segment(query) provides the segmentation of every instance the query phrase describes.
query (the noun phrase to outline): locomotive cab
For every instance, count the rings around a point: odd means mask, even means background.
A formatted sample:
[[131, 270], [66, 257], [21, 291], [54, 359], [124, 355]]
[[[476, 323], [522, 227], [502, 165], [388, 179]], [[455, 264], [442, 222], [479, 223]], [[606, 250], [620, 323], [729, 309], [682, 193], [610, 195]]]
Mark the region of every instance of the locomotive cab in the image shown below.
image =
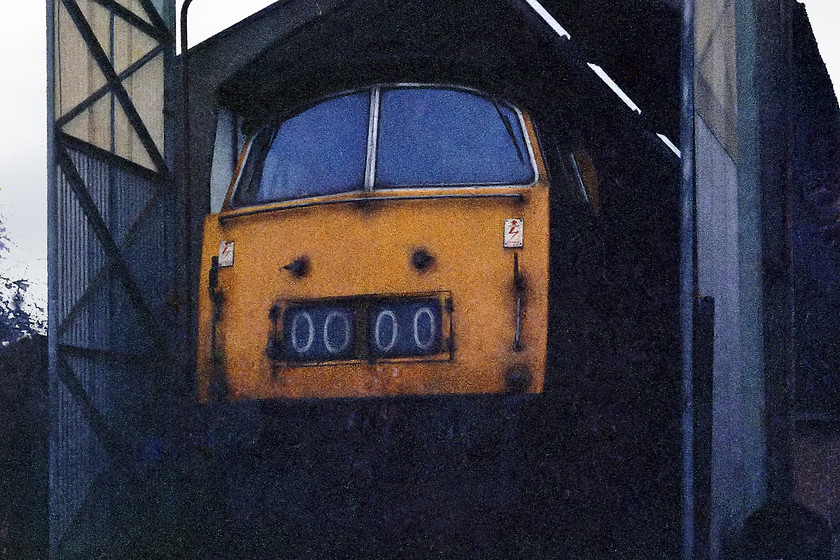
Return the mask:
[[380, 84], [335, 94], [258, 123], [244, 146], [222, 209], [205, 219], [199, 296], [198, 385], [200, 400], [294, 399], [542, 392], [546, 366], [549, 251], [549, 186], [544, 162], [530, 117], [504, 100], [472, 89], [452, 85]]

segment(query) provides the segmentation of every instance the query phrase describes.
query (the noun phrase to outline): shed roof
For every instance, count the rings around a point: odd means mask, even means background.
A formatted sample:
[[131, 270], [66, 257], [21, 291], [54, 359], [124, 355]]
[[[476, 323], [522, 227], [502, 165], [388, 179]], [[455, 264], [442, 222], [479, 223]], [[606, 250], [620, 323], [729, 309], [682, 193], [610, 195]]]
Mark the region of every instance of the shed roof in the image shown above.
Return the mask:
[[[533, 113], [574, 120], [591, 126], [633, 118], [621, 101], [587, 68], [586, 61], [601, 65], [643, 109], [642, 122], [647, 129], [679, 138], [679, 9], [663, 0], [633, 0], [618, 2], [606, 0], [570, 1], [544, 0], [543, 5], [572, 33], [572, 41], [559, 37], [524, 0], [477, 0], [457, 2], [438, 0], [345, 0], [287, 34], [270, 39], [257, 55], [241, 62], [231, 74], [219, 77], [218, 101], [239, 113], [262, 121], [318, 96], [376, 82], [442, 82], [473, 86], [508, 99]], [[214, 38], [215, 46], [206, 52], [225, 52], [217, 42], [248, 41], [253, 23], [283, 9], [289, 3], [279, 2]], [[191, 50], [190, 57], [201, 57], [204, 43]]]
[[222, 83], [219, 92], [222, 103], [242, 114], [263, 116], [279, 112], [323, 94], [377, 82], [449, 82], [476, 87], [523, 103], [535, 81], [533, 72], [536, 67], [548, 68], [548, 57], [554, 62], [556, 75], [568, 75], [571, 70], [566, 57], [552, 56], [551, 35], [535, 33], [509, 3], [503, 1], [455, 2], [417, 0], [374, 2], [355, 0], [325, 14], [277, 41]]

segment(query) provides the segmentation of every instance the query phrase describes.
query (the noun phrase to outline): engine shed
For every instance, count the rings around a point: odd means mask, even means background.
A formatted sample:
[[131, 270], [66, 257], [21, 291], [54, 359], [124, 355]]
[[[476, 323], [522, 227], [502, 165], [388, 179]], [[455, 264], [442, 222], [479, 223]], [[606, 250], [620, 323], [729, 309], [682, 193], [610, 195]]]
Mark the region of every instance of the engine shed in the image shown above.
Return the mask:
[[[322, 557], [374, 551], [384, 557], [408, 553], [474, 556], [599, 555], [618, 550], [620, 557], [722, 558], [749, 514], [766, 502], [805, 496], [791, 453], [797, 418], [787, 385], [792, 376], [793, 310], [789, 230], [784, 228], [792, 188], [786, 178], [791, 124], [786, 118], [792, 30], [805, 14], [784, 0], [770, 6], [747, 0], [685, 7], [667, 0], [573, 2], [518, 0], [461, 2], [281, 1], [174, 57], [174, 4], [148, 1], [58, 0], [50, 3], [54, 126], [51, 130], [51, 387], [54, 411], [51, 470], [51, 552], [59, 559], [108, 553], [123, 557], [222, 555]], [[512, 103], [533, 117], [541, 144], [585, 147], [591, 165], [589, 201], [552, 192], [551, 242], [562, 265], [552, 269], [548, 291], [559, 303], [549, 314], [549, 358], [552, 370], [543, 395], [531, 400], [464, 398], [196, 404], [197, 295], [208, 286], [200, 262], [203, 217], [220, 209], [247, 138], [257, 127], [332, 93], [383, 83], [431, 83], [470, 87]], [[72, 64], [100, 70], [105, 80], [73, 81]], [[123, 37], [133, 37], [135, 58], [120, 59]], [[547, 154], [548, 174], [555, 182], [564, 172]], [[67, 63], [73, 50], [88, 53], [89, 59]]]

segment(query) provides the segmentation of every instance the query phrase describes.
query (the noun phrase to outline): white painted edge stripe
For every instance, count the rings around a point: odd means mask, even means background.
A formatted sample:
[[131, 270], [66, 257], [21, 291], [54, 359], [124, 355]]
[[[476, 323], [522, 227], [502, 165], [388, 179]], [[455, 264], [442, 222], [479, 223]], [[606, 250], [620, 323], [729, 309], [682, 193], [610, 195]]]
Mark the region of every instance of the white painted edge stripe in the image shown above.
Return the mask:
[[587, 64], [610, 88], [615, 93], [616, 93], [629, 108], [641, 115], [641, 110], [627, 95], [606, 73], [602, 68], [595, 64], [587, 63]]
[[657, 133], [657, 135], [663, 143], [671, 149], [677, 156], [677, 157], [681, 158], [681, 152], [674, 143], [663, 134]]
[[537, 13], [559, 36], [571, 39], [570, 35], [557, 21], [537, 0], [525, 0]]

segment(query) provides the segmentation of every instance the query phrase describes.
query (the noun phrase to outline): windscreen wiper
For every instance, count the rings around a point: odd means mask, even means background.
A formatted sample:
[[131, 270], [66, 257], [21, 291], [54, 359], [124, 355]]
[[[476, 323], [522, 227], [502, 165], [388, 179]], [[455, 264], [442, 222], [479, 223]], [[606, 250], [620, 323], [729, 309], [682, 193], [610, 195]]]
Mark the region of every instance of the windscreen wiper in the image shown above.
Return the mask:
[[525, 164], [525, 159], [513, 128], [508, 118], [504, 115], [496, 98], [495, 97], [491, 99], [496, 110], [516, 150], [521, 163]]

